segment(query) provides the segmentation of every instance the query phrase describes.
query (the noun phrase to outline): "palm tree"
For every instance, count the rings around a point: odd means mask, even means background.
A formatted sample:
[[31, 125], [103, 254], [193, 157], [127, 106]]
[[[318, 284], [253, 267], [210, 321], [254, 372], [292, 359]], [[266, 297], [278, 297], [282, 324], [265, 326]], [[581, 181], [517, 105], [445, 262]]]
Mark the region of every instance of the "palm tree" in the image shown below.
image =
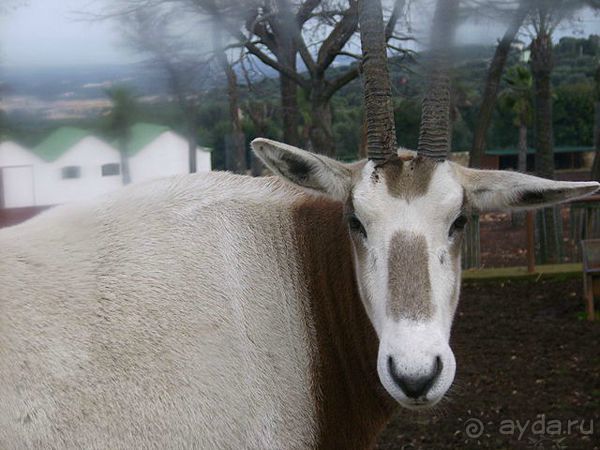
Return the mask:
[[526, 172], [527, 152], [527, 139], [528, 127], [531, 126], [533, 119], [533, 80], [531, 72], [524, 66], [519, 65], [509, 69], [504, 79], [508, 86], [500, 94], [501, 105], [511, 110], [515, 116], [514, 121], [514, 125], [519, 128], [518, 159], [518, 170], [521, 172]]
[[137, 97], [129, 87], [123, 86], [114, 86], [105, 90], [106, 95], [110, 99], [112, 106], [108, 114], [108, 130], [112, 137], [116, 138], [121, 160], [121, 167], [122, 181], [124, 185], [130, 184], [131, 180], [128, 159], [128, 149], [131, 136], [131, 129], [135, 121], [135, 116], [138, 109]]

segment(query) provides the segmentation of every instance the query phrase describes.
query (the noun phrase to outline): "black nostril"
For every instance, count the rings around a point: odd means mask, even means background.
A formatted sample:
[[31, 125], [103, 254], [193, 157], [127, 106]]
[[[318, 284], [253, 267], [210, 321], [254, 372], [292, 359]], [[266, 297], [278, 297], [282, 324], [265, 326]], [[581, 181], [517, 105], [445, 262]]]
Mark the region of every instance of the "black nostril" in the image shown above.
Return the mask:
[[432, 370], [429, 375], [418, 377], [411, 377], [398, 375], [393, 357], [389, 355], [388, 360], [388, 369], [392, 379], [404, 393], [407, 397], [416, 399], [426, 395], [433, 385], [443, 369], [443, 364], [439, 355], [437, 356]]

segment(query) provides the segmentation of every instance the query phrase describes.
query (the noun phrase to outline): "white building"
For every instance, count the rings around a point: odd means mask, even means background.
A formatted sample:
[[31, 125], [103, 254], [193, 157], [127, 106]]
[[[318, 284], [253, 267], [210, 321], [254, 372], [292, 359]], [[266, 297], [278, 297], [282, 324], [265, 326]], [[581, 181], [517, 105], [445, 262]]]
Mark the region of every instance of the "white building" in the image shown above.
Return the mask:
[[[0, 208], [12, 208], [53, 205], [91, 198], [117, 189], [122, 186], [120, 155], [116, 147], [99, 139], [80, 129], [63, 126], [54, 132], [35, 148], [28, 150], [12, 142], [0, 142]], [[132, 183], [165, 176], [189, 173], [188, 144], [185, 139], [165, 127], [149, 124], [137, 124], [132, 129], [127, 152]], [[209, 149], [197, 147], [197, 171], [211, 171]]]
[[[131, 140], [128, 147], [130, 174], [133, 182], [138, 182], [150, 179], [189, 172], [189, 152], [187, 140], [173, 132], [169, 128], [155, 125], [142, 123], [132, 127]], [[196, 152], [197, 166], [197, 172], [211, 171], [211, 157], [209, 149], [198, 147]]]
[[15, 208], [36, 205], [35, 196], [34, 169], [44, 162], [35, 154], [13, 142], [0, 142], [0, 208]]

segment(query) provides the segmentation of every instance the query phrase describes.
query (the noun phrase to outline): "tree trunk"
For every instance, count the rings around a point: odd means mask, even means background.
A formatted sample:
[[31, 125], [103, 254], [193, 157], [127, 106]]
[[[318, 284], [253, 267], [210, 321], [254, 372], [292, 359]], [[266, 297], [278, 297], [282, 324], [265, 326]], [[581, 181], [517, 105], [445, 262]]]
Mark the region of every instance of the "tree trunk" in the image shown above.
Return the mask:
[[[526, 173], [527, 169], [527, 126], [525, 121], [521, 120], [519, 128], [518, 157], [518, 163], [517, 167], [518, 171], [522, 173]], [[526, 218], [526, 213], [521, 211], [517, 212], [512, 212], [512, 225], [516, 228], [520, 228], [524, 226]]]
[[441, 160], [445, 159], [450, 149], [450, 107], [451, 103], [449, 70], [451, 58], [450, 52], [452, 45], [456, 22], [459, 0], [438, 0], [432, 26], [430, 49], [430, 59], [428, 63], [428, 87], [422, 105], [422, 115], [417, 149], [420, 154], [436, 159]]
[[527, 126], [525, 122], [521, 122], [519, 127], [518, 160], [518, 171], [522, 173], [526, 173], [527, 169], [527, 152], [528, 148], [527, 143]]
[[535, 90], [535, 99], [534, 103], [535, 109], [536, 149], [536, 175], [550, 179], [554, 179], [554, 155], [553, 142], [551, 74], [553, 67], [552, 45], [551, 36], [547, 34], [542, 34], [534, 39], [532, 43], [532, 54], [531, 64]]
[[187, 126], [186, 127], [186, 131], [188, 147], [188, 157], [189, 173], [197, 173], [197, 149], [198, 145], [196, 125], [197, 120], [196, 117], [196, 110], [194, 102], [190, 101], [186, 105], [182, 105], [182, 108], [186, 117]]
[[299, 109], [297, 99], [298, 91], [298, 87], [296, 83], [284, 75], [280, 74], [280, 88], [282, 113], [283, 131], [283, 141], [291, 145], [300, 146], [300, 141], [298, 132], [299, 120]]
[[318, 153], [333, 157], [335, 156], [335, 141], [333, 133], [331, 104], [329, 100], [322, 98], [318, 88], [313, 87], [311, 94], [311, 121], [309, 131], [309, 138], [312, 145], [312, 150]]
[[591, 180], [600, 181], [600, 63], [596, 69], [594, 77], [595, 81], [594, 118], [593, 141], [593, 145], [595, 149], [595, 153], [591, 173]]
[[391, 87], [387, 59], [382, 9], [380, 0], [359, 0], [359, 18], [361, 43], [363, 58], [363, 71], [365, 112], [367, 124], [367, 143], [369, 159], [383, 160], [397, 153], [397, 148]]
[[[591, 180], [596, 181], [600, 181], [600, 101], [595, 101], [594, 135], [594, 139], [595, 155], [592, 167], [591, 174]], [[598, 89], [600, 92], [600, 85]]]
[[[549, 33], [541, 32], [531, 43], [531, 63], [535, 93], [534, 107], [535, 111], [536, 147], [535, 162], [535, 169], [538, 176], [550, 179], [554, 179], [554, 154], [553, 143], [552, 110], [551, 74], [553, 67], [552, 40]], [[540, 235], [545, 237], [542, 250], [542, 262], [556, 263], [560, 260], [561, 238], [559, 234], [560, 226], [557, 221], [559, 216], [552, 208], [546, 208], [543, 212], [544, 220], [540, 220], [540, 227], [545, 226], [544, 230], [540, 230]]]
[[484, 154], [486, 145], [486, 137], [493, 113], [496, 102], [498, 90], [501, 78], [510, 50], [511, 45], [526, 16], [527, 9], [521, 6], [516, 12], [509, 26], [506, 30], [496, 49], [487, 74], [482, 102], [479, 111], [477, 124], [474, 133], [472, 146], [469, 159], [469, 167], [480, 168]]
[[[267, 105], [261, 102], [248, 102], [246, 110], [248, 115], [253, 123], [256, 135], [260, 137], [267, 137], [268, 125], [267, 119], [269, 115], [267, 111]], [[262, 175], [264, 166], [258, 157], [252, 151], [250, 165], [251, 175], [255, 177]]]
[[229, 113], [231, 124], [231, 132], [230, 139], [227, 139], [225, 144], [226, 150], [225, 160], [226, 162], [226, 169], [235, 173], [246, 174], [246, 154], [244, 134], [243, 134], [240, 120], [237, 81], [237, 76], [230, 64], [223, 46], [222, 34], [218, 24], [214, 24], [213, 30], [214, 34], [214, 50], [219, 64], [226, 75], [227, 83], [227, 90], [229, 109]]
[[240, 119], [239, 108], [237, 82], [237, 77], [234, 70], [227, 61], [225, 69], [227, 75], [228, 87], [228, 95], [229, 111], [232, 129], [231, 150], [232, 159], [231, 164], [227, 169], [235, 173], [245, 174], [247, 165], [246, 158], [245, 138], [243, 133]]
[[197, 173], [197, 140], [193, 131], [188, 131], [188, 151], [189, 169], [189, 173]]
[[591, 180], [600, 182], [600, 150], [596, 150], [591, 173]]
[[[297, 146], [301, 145], [298, 132], [299, 123], [298, 90], [298, 85], [295, 81], [282, 73], [279, 74], [280, 86], [283, 128], [283, 141], [291, 145]], [[295, 72], [297, 68], [296, 60], [297, 50], [292, 34], [289, 30], [281, 30], [277, 33], [278, 41], [277, 53], [276, 56], [279, 63], [291, 69]], [[289, 17], [283, 23], [289, 23]]]
[[127, 185], [131, 183], [131, 179], [127, 152], [128, 144], [128, 139], [122, 137], [119, 141], [119, 148], [120, 160], [122, 183], [123, 185]]

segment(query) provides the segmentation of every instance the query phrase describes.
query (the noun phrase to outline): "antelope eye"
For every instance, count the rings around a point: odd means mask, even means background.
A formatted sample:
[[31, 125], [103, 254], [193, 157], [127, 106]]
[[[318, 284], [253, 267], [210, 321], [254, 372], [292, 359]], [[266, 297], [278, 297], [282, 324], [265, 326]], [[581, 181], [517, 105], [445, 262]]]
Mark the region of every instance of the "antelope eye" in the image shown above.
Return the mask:
[[468, 219], [467, 218], [464, 214], [461, 214], [453, 223], [450, 228], [449, 232], [449, 236], [451, 236], [454, 232], [458, 231], [462, 231], [465, 227], [467, 223]]
[[366, 238], [367, 235], [364, 227], [358, 218], [353, 214], [348, 217], [348, 224], [350, 229], [354, 232], [360, 233], [362, 235]]

